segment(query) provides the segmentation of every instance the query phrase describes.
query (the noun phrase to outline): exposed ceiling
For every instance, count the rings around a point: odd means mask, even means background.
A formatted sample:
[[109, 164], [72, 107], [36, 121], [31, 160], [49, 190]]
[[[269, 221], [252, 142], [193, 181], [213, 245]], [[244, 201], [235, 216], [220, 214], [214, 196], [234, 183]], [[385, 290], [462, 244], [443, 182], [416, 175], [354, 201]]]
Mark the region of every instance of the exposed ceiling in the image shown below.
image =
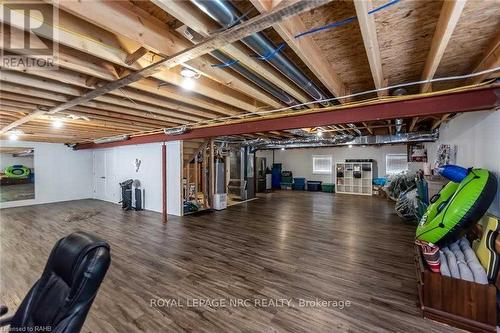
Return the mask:
[[[18, 67], [10, 70], [3, 68], [0, 74], [0, 125], [3, 139], [16, 130], [23, 140], [74, 143], [121, 134], [148, 133], [164, 128], [285, 107], [284, 103], [246, 77], [235, 71], [235, 66], [220, 67], [221, 61], [213, 57], [213, 53], [191, 58], [182, 65], [165, 67], [149, 76], [58, 112], [46, 112], [60, 105], [142, 69], [164, 58], [184, 51], [193, 45], [181, 32], [187, 27], [206, 37], [221, 29], [219, 25], [190, 1], [153, 0], [149, 1], [61, 1], [57, 26], [59, 46], [57, 71]], [[472, 73], [499, 66], [498, 51], [500, 40], [500, 1], [436, 1], [402, 0], [370, 15], [368, 11], [388, 3], [388, 0], [335, 1], [281, 21], [275, 20], [273, 27], [262, 31], [277, 46], [283, 43], [284, 48], [277, 53], [286, 55], [304, 75], [330, 98], [424, 79]], [[220, 48], [224, 55], [263, 79], [279, 91], [301, 103], [314, 101], [306, 91], [266, 61], [260, 60], [252, 49], [238, 41]], [[395, 129], [395, 121], [385, 121], [328, 126], [319, 130], [334, 133], [389, 134]], [[31, 55], [19, 47], [24, 40], [23, 27], [14, 21], [3, 22], [4, 32], [11, 35], [11, 45], [1, 44], [4, 55]], [[409, 94], [424, 93], [479, 83], [493, 75], [429, 85], [418, 85], [406, 88]], [[233, 2], [249, 18], [263, 17], [261, 13], [276, 10], [270, 6], [280, 1], [252, 0]], [[404, 119], [404, 126], [407, 131], [434, 128], [450, 117], [446, 116]], [[295, 34], [354, 16], [358, 18], [348, 24], [295, 39]], [[192, 90], [185, 89], [182, 68], [189, 68], [200, 74]], [[245, 137], [294, 137], [289, 131], [250, 134]], [[40, 44], [52, 42], [52, 36], [39, 32], [30, 42]], [[352, 103], [377, 97], [373, 93], [339, 101]], [[44, 13], [52, 10], [52, 4], [40, 1], [39, 10]], [[9, 4], [2, 4], [3, 10], [10, 11]], [[23, 19], [23, 12], [18, 12], [18, 21]], [[382, 97], [388, 92], [382, 90], [377, 96]], [[319, 129], [306, 129], [314, 133]]]

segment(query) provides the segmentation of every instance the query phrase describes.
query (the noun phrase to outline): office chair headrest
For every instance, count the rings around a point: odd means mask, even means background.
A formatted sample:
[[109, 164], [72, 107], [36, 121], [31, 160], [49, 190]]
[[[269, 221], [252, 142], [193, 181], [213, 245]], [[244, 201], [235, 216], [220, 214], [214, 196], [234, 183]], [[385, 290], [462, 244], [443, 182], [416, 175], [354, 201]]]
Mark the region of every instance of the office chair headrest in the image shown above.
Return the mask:
[[78, 231], [60, 240], [55, 247], [55, 251], [49, 263], [47, 268], [64, 280], [68, 286], [71, 286], [75, 281], [76, 274], [87, 256], [97, 249], [102, 247], [107, 249], [109, 252], [109, 245], [104, 241], [95, 236], [85, 232]]

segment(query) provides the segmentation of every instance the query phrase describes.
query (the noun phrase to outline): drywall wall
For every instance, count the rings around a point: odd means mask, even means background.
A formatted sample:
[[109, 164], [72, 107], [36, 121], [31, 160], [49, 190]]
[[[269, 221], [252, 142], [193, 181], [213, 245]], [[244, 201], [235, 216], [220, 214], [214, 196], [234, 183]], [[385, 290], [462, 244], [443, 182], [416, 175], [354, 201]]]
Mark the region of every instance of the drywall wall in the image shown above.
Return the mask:
[[[274, 151], [274, 159], [275, 163], [283, 163], [283, 170], [288, 170], [292, 171], [294, 177], [303, 177], [309, 180], [316, 180], [330, 183], [334, 181], [334, 175], [321, 175], [312, 173], [312, 157], [315, 155], [331, 155], [333, 158], [333, 163], [339, 162], [343, 162], [347, 159], [372, 159], [376, 161], [378, 176], [381, 177], [385, 175], [386, 154], [406, 154], [407, 150], [406, 145], [387, 145], [383, 146], [369, 146], [363, 147], [359, 146], [347, 147], [336, 147], [314, 148], [299, 149], [277, 150]], [[266, 163], [271, 168], [273, 161], [273, 152], [270, 150], [257, 151], [256, 157], [266, 157]]]
[[[98, 149], [93, 151], [94, 159], [94, 177], [93, 186], [94, 198], [115, 203], [119, 203], [121, 199], [121, 190], [119, 183], [130, 179], [139, 180], [143, 189], [145, 194], [144, 199], [145, 209], [161, 212], [162, 203], [161, 192], [161, 144], [157, 143], [150, 144], [125, 146], [105, 149]], [[140, 166], [136, 172], [135, 159], [140, 160]]]
[[168, 214], [179, 216], [183, 215], [182, 193], [181, 191], [182, 187], [183, 167], [182, 169], [183, 160], [182, 156], [183, 150], [182, 141], [171, 141], [166, 143], [167, 147], [167, 210]]
[[0, 203], [0, 208], [4, 208], [73, 200], [88, 198], [92, 197], [92, 151], [74, 151], [62, 144], [1, 140], [0, 147], [31, 147], [35, 149], [34, 157], [35, 179], [35, 199], [15, 201]]
[[[437, 149], [440, 144], [451, 144], [457, 146], [457, 159], [456, 164], [465, 167], [478, 167], [485, 168], [495, 173], [500, 184], [500, 112], [488, 111], [461, 114], [440, 127], [440, 138], [436, 143], [426, 143], [430, 163], [434, 161]], [[497, 194], [494, 202], [490, 208], [490, 212], [495, 215], [500, 217], [500, 196], [497, 190]]]
[[[132, 145], [103, 149], [97, 149], [93, 151], [94, 161], [93, 193], [94, 198], [115, 203], [121, 201], [121, 191], [119, 183], [129, 179], [139, 180], [144, 191], [144, 208], [151, 211], [162, 212], [162, 154], [162, 143], [150, 143], [152, 144]], [[169, 214], [180, 215], [182, 210], [180, 193], [182, 165], [181, 150], [181, 145], [179, 141], [167, 142], [167, 210]], [[140, 160], [140, 166], [136, 172], [135, 160]]]

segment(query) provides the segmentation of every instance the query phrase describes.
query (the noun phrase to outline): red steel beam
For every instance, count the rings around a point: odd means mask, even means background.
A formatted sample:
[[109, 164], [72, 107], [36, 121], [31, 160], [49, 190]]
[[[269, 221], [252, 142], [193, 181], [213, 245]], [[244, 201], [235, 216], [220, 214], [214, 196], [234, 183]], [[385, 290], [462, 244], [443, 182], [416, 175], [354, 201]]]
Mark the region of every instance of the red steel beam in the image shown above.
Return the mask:
[[244, 122], [213, 126], [193, 129], [185, 134], [173, 136], [168, 136], [162, 133], [133, 137], [126, 141], [101, 144], [87, 143], [77, 144], [74, 149], [81, 149], [102, 148], [118, 146], [191, 139], [244, 134], [310, 127], [325, 126], [330, 125], [402, 118], [418, 117], [451, 113], [456, 113], [488, 110], [499, 106], [500, 87], [489, 87], [483, 89], [464, 91], [442, 95], [426, 96], [413, 99], [391, 101], [376, 104], [355, 106], [343, 109], [294, 115], [288, 115], [274, 118], [250, 120]]

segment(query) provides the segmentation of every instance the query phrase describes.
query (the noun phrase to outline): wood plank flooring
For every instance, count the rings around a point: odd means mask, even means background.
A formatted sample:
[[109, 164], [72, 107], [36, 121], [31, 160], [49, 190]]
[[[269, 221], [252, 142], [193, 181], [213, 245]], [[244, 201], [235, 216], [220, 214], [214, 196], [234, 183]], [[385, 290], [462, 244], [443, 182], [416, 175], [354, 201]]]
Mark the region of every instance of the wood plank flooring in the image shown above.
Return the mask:
[[[323, 193], [293, 192], [283, 191], [264, 195], [260, 199], [231, 207], [225, 211], [181, 218], [171, 217], [166, 225], [161, 224], [161, 215], [153, 212], [122, 212], [120, 206], [95, 200], [86, 200], [1, 210], [0, 239], [0, 302], [8, 305], [12, 312], [41, 273], [49, 253], [56, 240], [75, 230], [83, 230], [97, 233], [112, 245], [112, 264], [84, 326], [83, 332], [341, 332], [459, 332], [453, 328], [422, 318], [416, 304], [417, 299], [412, 250], [414, 227], [401, 221], [393, 212], [393, 204], [377, 198]], [[350, 301], [350, 306], [343, 307], [299, 306], [300, 300]], [[174, 306], [151, 306], [151, 299], [176, 299], [184, 307]], [[263, 306], [272, 299], [291, 299], [291, 306]], [[200, 299], [220, 302], [211, 306], [194, 306], [193, 302]], [[238, 298], [250, 302], [238, 307], [227, 305]], [[91, 217], [81, 220], [73, 219], [79, 214]]]

